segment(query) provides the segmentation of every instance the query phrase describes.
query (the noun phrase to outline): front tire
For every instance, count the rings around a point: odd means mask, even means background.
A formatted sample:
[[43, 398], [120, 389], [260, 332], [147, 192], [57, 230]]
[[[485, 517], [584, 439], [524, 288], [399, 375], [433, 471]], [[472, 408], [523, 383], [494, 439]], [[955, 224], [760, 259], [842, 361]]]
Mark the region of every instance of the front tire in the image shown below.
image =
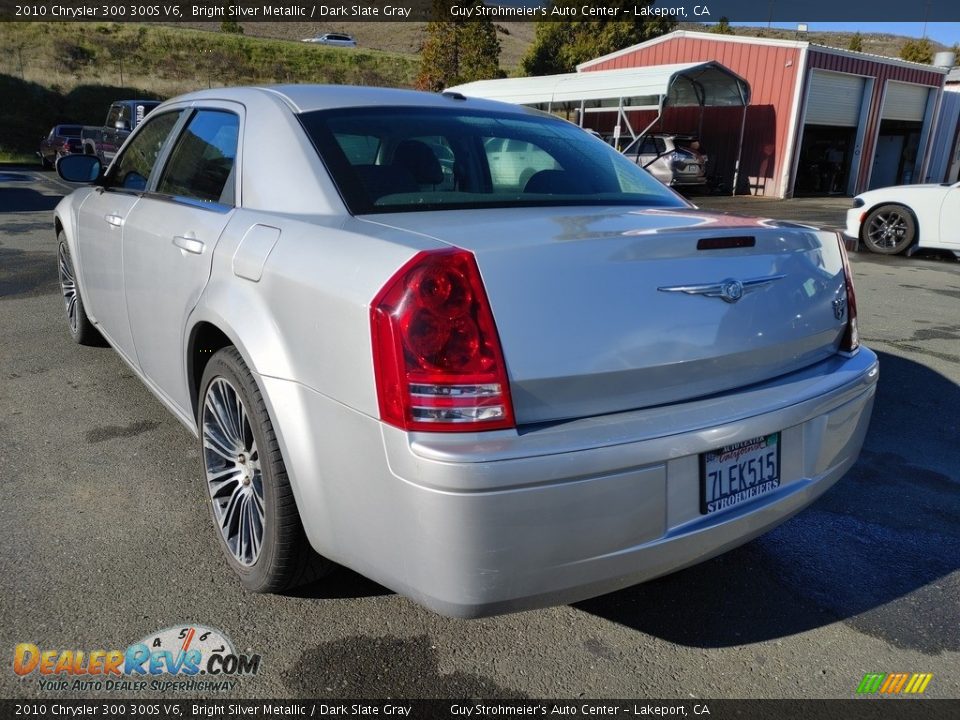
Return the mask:
[[214, 354], [204, 370], [198, 407], [202, 468], [209, 508], [221, 548], [245, 589], [258, 593], [277, 592], [306, 583], [329, 571], [331, 565], [313, 552], [305, 536], [273, 426], [257, 383], [237, 350], [228, 346]]
[[78, 344], [92, 346], [101, 346], [105, 345], [103, 337], [87, 316], [76, 280], [75, 270], [69, 248], [63, 231], [58, 232], [58, 275], [68, 323], [68, 330], [72, 339]]
[[864, 243], [872, 252], [887, 255], [895, 255], [903, 252], [912, 245], [916, 238], [916, 222], [912, 213], [908, 208], [897, 204], [889, 204], [878, 207], [869, 214], [864, 222], [862, 233]]

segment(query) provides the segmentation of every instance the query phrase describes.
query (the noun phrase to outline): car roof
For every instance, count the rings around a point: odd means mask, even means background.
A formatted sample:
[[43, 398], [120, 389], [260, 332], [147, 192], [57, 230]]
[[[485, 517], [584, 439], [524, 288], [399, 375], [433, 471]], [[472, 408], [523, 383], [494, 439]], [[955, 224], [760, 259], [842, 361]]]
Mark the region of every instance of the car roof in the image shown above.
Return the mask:
[[521, 106], [493, 101], [460, 96], [400, 89], [339, 85], [309, 85], [305, 84], [252, 87], [230, 87], [199, 91], [173, 98], [170, 102], [214, 100], [225, 100], [243, 103], [262, 101], [270, 97], [282, 101], [295, 113], [352, 107], [393, 106], [456, 108], [505, 112], [519, 115], [545, 117], [543, 112]]

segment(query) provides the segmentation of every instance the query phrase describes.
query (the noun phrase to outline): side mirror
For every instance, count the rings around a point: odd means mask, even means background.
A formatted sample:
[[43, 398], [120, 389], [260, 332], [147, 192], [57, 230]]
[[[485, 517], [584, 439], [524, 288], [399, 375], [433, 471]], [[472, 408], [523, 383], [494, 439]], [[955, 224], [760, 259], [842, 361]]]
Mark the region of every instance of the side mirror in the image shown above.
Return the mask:
[[117, 120], [114, 124], [115, 129], [120, 130], [129, 130], [129, 123], [125, 120]]
[[69, 182], [82, 183], [93, 183], [100, 177], [102, 170], [102, 164], [98, 157], [90, 155], [71, 154], [60, 157], [56, 163], [56, 171], [61, 178]]

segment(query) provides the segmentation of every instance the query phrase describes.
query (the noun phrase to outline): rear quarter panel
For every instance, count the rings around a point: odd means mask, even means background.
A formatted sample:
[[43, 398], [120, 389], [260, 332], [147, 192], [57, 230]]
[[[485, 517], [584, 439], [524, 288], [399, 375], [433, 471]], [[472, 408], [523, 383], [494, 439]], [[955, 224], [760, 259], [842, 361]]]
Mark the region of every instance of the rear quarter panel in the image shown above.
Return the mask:
[[[388, 278], [419, 250], [440, 246], [438, 242], [409, 233], [387, 229], [371, 235], [370, 226], [341, 216], [289, 217], [240, 209], [227, 227], [215, 251], [210, 282], [186, 329], [188, 339], [197, 322], [212, 322], [234, 341], [254, 372], [265, 376], [294, 381], [365, 414], [377, 417], [378, 409], [373, 376], [368, 304]], [[280, 235], [267, 257], [260, 280], [254, 281], [235, 274], [236, 261], [245, 251], [242, 240], [249, 229], [258, 224], [278, 229]]]

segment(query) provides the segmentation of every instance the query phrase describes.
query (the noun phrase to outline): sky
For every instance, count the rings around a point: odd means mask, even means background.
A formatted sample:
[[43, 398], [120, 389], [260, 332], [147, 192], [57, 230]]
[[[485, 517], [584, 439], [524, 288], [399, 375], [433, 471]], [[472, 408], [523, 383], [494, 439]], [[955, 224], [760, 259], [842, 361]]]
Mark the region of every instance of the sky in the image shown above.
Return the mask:
[[[924, 29], [924, 22], [808, 22], [809, 31], [834, 31], [872, 33], [887, 33], [922, 38]], [[949, 47], [960, 41], [960, 23], [954, 22], [931, 22], [926, 25], [926, 36]], [[742, 25], [766, 27], [768, 23], [762, 22], [741, 22], [733, 21], [732, 26]], [[791, 29], [795, 29], [798, 23], [789, 23], [773, 22], [772, 27]]]

